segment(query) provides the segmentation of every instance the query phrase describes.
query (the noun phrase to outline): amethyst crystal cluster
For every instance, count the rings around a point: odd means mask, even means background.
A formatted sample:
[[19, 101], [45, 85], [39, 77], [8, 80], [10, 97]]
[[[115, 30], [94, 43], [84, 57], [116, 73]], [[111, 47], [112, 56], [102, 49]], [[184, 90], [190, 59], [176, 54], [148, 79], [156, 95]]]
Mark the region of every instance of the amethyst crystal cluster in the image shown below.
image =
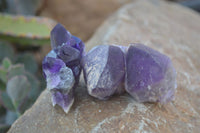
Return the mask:
[[51, 43], [52, 49], [43, 60], [43, 70], [47, 83], [47, 87], [50, 91], [52, 95], [52, 102], [53, 106], [57, 105], [61, 106], [66, 113], [68, 112], [74, 101], [74, 90], [78, 84], [81, 71], [83, 67], [84, 78], [87, 86], [88, 92], [91, 96], [99, 99], [104, 100], [115, 94], [120, 94], [125, 91], [129, 93], [133, 98], [139, 102], [155, 102], [166, 103], [173, 100], [176, 87], [176, 72], [170, 59], [166, 56], [142, 44], [132, 44], [128, 47], [113, 45], [100, 45], [95, 47], [85, 55], [83, 55], [84, 51], [84, 43], [78, 38], [70, 34], [61, 24], [57, 24], [51, 32]]
[[82, 62], [83, 69], [85, 80], [89, 94], [97, 98], [101, 99], [105, 99], [114, 94], [123, 92], [124, 88], [133, 98], [140, 102], [154, 102], [167, 103], [173, 99], [176, 87], [176, 73], [171, 61], [168, 57], [144, 45], [140, 44], [131, 44], [128, 48], [111, 45], [101, 45], [94, 48], [85, 56], [83, 57]]
[[51, 43], [52, 49], [47, 55], [44, 59], [42, 64], [43, 68], [44, 76], [46, 79], [47, 83], [47, 87], [50, 91], [52, 95], [52, 103], [54, 107], [57, 103], [57, 105], [61, 106], [66, 113], [68, 112], [73, 103], [74, 99], [74, 90], [78, 83], [81, 70], [81, 67], [80, 62], [83, 55], [84, 49], [84, 43], [78, 38], [70, 34], [61, 24], [57, 24], [51, 32]]

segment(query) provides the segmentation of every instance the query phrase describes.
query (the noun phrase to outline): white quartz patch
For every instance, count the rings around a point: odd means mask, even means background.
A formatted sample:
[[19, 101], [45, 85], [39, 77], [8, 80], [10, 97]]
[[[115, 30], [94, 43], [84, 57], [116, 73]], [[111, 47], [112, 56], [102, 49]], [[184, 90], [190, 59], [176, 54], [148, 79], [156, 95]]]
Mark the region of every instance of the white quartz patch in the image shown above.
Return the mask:
[[[100, 45], [100, 46], [93, 48], [84, 58], [85, 63], [84, 61], [84, 67], [85, 73], [87, 76], [87, 87], [90, 94], [92, 90], [93, 89], [95, 88], [104, 69], [107, 63], [107, 58], [109, 50], [109, 46], [107, 45]], [[92, 53], [92, 57], [91, 55]]]

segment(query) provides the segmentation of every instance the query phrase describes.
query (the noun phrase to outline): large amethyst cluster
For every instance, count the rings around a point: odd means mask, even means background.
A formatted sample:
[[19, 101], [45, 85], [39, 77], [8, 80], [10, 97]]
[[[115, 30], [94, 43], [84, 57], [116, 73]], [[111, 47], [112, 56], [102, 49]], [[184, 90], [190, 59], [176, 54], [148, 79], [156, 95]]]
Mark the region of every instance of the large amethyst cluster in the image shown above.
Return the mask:
[[57, 105], [61, 106], [66, 113], [68, 112], [73, 103], [74, 99], [74, 90], [77, 85], [79, 81], [79, 77], [81, 72], [81, 67], [80, 62], [83, 55], [84, 49], [84, 43], [78, 38], [70, 34], [70, 32], [65, 29], [61, 24], [57, 24], [51, 32], [51, 43], [52, 49], [47, 55], [44, 59], [42, 64], [43, 68], [44, 76], [46, 79], [47, 83], [47, 87], [50, 91], [52, 95], [52, 102], [54, 107], [57, 103]]
[[131, 44], [128, 48], [111, 45], [101, 45], [94, 48], [85, 56], [83, 57], [82, 62], [83, 69], [85, 80], [89, 94], [97, 98], [102, 99], [106, 99], [112, 95], [118, 93], [122, 93], [124, 89], [135, 99], [140, 102], [154, 102], [167, 103], [173, 99], [176, 87], [176, 73], [171, 61], [168, 57], [144, 45], [140, 44]]
[[176, 72], [171, 61], [167, 56], [144, 45], [140, 44], [132, 44], [128, 47], [113, 45], [100, 45], [95, 47], [85, 55], [83, 55], [84, 51], [84, 43], [78, 38], [70, 34], [61, 24], [57, 24], [51, 32], [51, 43], [52, 49], [43, 60], [43, 70], [47, 83], [47, 87], [50, 91], [52, 95], [52, 102], [53, 106], [57, 105], [61, 106], [66, 113], [68, 112], [74, 101], [74, 90], [78, 84], [82, 67], [83, 69], [84, 77], [87, 88], [90, 95], [99, 99], [104, 100], [115, 94], [120, 94], [126, 91], [136, 100], [140, 102], [155, 102], [166, 103], [173, 100], [176, 87]]

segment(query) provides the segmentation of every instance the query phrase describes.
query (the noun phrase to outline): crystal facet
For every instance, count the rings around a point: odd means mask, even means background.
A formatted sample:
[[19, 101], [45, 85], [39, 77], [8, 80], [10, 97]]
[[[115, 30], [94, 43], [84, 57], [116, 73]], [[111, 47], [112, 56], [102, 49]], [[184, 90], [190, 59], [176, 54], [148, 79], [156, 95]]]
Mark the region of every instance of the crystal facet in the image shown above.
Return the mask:
[[62, 60], [51, 57], [45, 57], [43, 61], [43, 70], [45, 71], [49, 71], [49, 73], [55, 73], [59, 72], [59, 71], [62, 67], [66, 66], [64, 62]]
[[54, 107], [56, 104], [63, 108], [63, 110], [67, 113], [68, 113], [70, 109], [73, 104], [74, 100], [74, 95], [72, 91], [72, 90], [68, 93], [64, 93], [59, 90], [53, 90], [55, 91], [51, 91], [52, 95], [52, 103]]
[[79, 80], [81, 69], [80, 61], [84, 52], [84, 43], [78, 38], [70, 34], [61, 24], [57, 24], [51, 32], [51, 45], [53, 50], [50, 51], [44, 59], [43, 62], [43, 72], [47, 82], [47, 88], [51, 91], [52, 97], [52, 102], [53, 106], [58, 105], [63, 108], [63, 110], [67, 113], [72, 105], [74, 100], [74, 90], [78, 84]]
[[115, 93], [119, 93], [123, 92], [124, 86], [123, 88], [124, 83], [125, 69], [125, 63], [124, 54], [122, 50], [119, 47], [110, 45], [99, 45], [91, 50], [87, 55], [83, 57], [82, 64], [84, 74], [85, 82], [86, 82], [88, 91], [90, 95], [100, 99], [106, 99], [108, 98]]
[[70, 32], [65, 29], [63, 25], [59, 24], [57, 24], [53, 29], [51, 32], [51, 36], [50, 40], [51, 38], [51, 43], [52, 49], [54, 49], [60, 46], [64, 43], [65, 43], [70, 40], [71, 36]]
[[128, 93], [134, 97], [137, 101], [142, 102], [155, 102], [166, 103], [172, 100], [173, 100], [174, 95], [176, 88], [176, 73], [171, 61], [168, 57], [144, 45], [140, 44], [133, 44], [129, 46], [126, 56], [126, 79], [125, 88]]
[[80, 51], [72, 47], [67, 45], [63, 45], [63, 46], [57, 49], [56, 48], [56, 53], [58, 58], [63, 60], [68, 67], [71, 67], [76, 66], [80, 64]]
[[65, 29], [63, 25], [59, 24], [57, 24], [53, 29], [51, 32], [51, 45], [52, 49], [56, 49], [62, 46], [64, 45], [62, 44], [65, 44], [74, 48], [78, 50], [80, 52], [81, 56], [84, 51], [85, 46], [83, 42], [78, 37], [71, 35], [71, 33]]
[[85, 46], [83, 42], [77, 37], [72, 35], [70, 39], [67, 43], [67, 44], [76, 49], [77, 49], [78, 51], [79, 49], [81, 56], [84, 51]]

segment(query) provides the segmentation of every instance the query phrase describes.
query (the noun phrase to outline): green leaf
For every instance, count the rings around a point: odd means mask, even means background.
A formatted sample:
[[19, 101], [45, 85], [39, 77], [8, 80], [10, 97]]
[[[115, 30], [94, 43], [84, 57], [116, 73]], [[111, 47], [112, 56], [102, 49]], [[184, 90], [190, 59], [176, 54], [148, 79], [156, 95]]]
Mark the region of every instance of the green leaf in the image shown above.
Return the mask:
[[10, 97], [15, 108], [16, 109], [18, 109], [19, 106], [23, 101], [28, 94], [29, 91], [31, 87], [30, 88], [30, 84], [26, 77], [22, 75], [13, 77], [8, 81], [7, 86], [7, 93], [9, 97]]
[[6, 89], [6, 83], [4, 83], [1, 79], [0, 82], [0, 91], [5, 91]]
[[13, 50], [12, 46], [5, 42], [0, 42], [0, 62], [2, 62], [2, 60], [6, 57], [7, 57], [12, 60], [14, 56], [14, 48]]
[[14, 111], [15, 109], [10, 98], [6, 92], [3, 92], [1, 95], [2, 100], [4, 107], [8, 109], [9, 110], [10, 110]]
[[39, 88], [40, 90], [40, 83], [38, 79], [32, 74], [28, 72], [26, 72], [25, 75], [30, 83], [31, 85], [31, 89], [28, 95], [29, 98], [34, 102], [38, 96], [40, 92]]
[[17, 16], [5, 14], [0, 14], [0, 38], [7, 41], [12, 42], [16, 44], [27, 45], [33, 45], [37, 46], [50, 43], [50, 34], [49, 34], [53, 27], [55, 26], [56, 22], [50, 19], [45, 18], [41, 17], [21, 16]]
[[8, 69], [12, 64], [10, 60], [6, 57], [6, 58], [3, 59], [2, 64], [5, 69]]
[[7, 111], [6, 114], [6, 120], [5, 118], [6, 124], [12, 125], [17, 118], [18, 118], [18, 114], [15, 112], [11, 111]]
[[38, 68], [36, 61], [34, 57], [35, 56], [29, 53], [23, 53], [25, 54], [21, 54], [17, 56], [16, 63], [24, 64], [25, 70], [26, 70], [32, 73], [36, 73]]
[[29, 109], [34, 102], [30, 99], [25, 99], [25, 101], [20, 105], [18, 111], [19, 109], [19, 113], [22, 114], [28, 109]]
[[22, 115], [24, 112], [24, 111], [28, 109], [35, 101], [40, 93], [41, 89], [40, 91], [40, 83], [38, 79], [32, 74], [28, 72], [26, 72], [25, 75], [30, 83], [31, 85], [31, 89], [28, 94], [28, 98], [27, 96], [26, 99], [22, 104], [21, 103], [19, 107], [19, 111]]
[[5, 69], [1, 68], [0, 69], [0, 80], [5, 83], [7, 82], [7, 71]]
[[18, 65], [11, 66], [8, 71], [8, 79], [10, 79], [15, 76], [19, 75], [23, 75], [25, 72], [24, 65], [20, 64], [16, 64]]
[[[38, 9], [40, 9], [40, 8], [44, 2], [44, 0], [5, 0], [7, 1], [5, 5], [4, 3], [4, 9], [6, 6], [6, 12], [8, 12], [10, 14], [17, 14], [30, 15], [34, 16]], [[2, 1], [4, 0], [0, 0]], [[3, 5], [3, 2], [2, 3]]]

